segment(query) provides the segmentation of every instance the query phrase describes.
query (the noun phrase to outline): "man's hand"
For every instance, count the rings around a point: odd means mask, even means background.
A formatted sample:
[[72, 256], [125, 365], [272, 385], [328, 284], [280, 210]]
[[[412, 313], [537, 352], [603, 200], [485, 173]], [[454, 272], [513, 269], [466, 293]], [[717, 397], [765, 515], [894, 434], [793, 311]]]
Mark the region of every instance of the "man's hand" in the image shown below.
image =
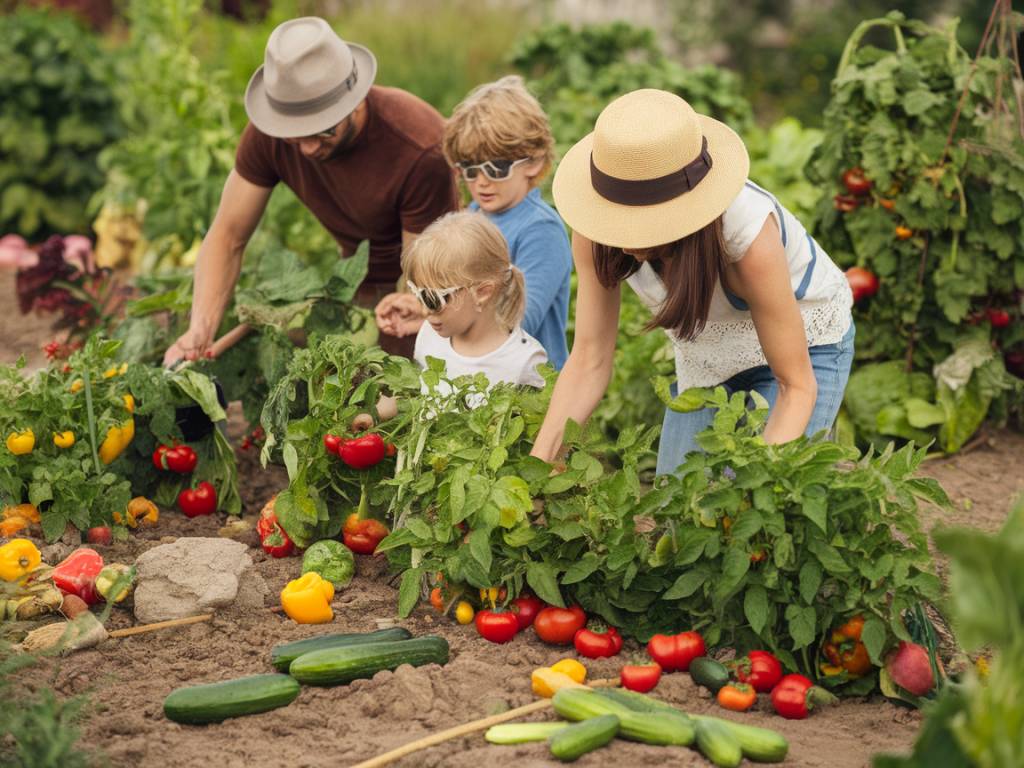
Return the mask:
[[413, 295], [406, 293], [392, 293], [385, 296], [377, 305], [375, 309], [375, 318], [379, 330], [388, 335], [400, 338], [417, 333], [426, 316], [426, 312], [421, 303]]
[[190, 328], [172, 344], [165, 353], [163, 361], [163, 366], [168, 367], [181, 360], [193, 361], [207, 355], [213, 340], [211, 336], [202, 334]]

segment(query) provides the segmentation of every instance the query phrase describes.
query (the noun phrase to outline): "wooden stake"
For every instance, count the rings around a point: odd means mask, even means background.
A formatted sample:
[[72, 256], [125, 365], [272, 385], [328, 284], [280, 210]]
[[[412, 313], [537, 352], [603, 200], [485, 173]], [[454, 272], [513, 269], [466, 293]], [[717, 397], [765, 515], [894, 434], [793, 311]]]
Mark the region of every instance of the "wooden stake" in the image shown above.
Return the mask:
[[203, 622], [207, 621], [213, 618], [213, 614], [200, 615], [147, 624], [129, 628], [116, 630], [109, 632], [109, 637], [116, 638], [142, 634], [167, 628]]
[[[552, 703], [551, 699], [541, 699], [529, 704], [521, 706], [500, 714], [480, 719], [424, 737], [355, 765], [351, 768], [380, 768], [410, 754], [465, 735], [551, 707]], [[593, 687], [614, 687], [619, 685], [619, 678], [593, 680], [589, 685]]]

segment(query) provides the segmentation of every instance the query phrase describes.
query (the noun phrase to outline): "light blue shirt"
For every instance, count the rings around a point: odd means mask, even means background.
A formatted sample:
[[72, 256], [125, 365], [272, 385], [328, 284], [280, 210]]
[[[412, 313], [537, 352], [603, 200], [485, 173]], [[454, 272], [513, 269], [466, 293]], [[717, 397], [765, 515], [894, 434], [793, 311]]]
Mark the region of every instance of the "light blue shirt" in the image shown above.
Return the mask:
[[[543, 346], [553, 367], [560, 371], [568, 356], [566, 333], [570, 294], [570, 281], [572, 258], [568, 237], [562, 221], [556, 211], [541, 198], [540, 190], [535, 188], [516, 206], [496, 214], [485, 213], [498, 227], [508, 243], [512, 263], [523, 272], [526, 286], [526, 310], [521, 327]], [[480, 210], [475, 202], [470, 205], [471, 210]]]

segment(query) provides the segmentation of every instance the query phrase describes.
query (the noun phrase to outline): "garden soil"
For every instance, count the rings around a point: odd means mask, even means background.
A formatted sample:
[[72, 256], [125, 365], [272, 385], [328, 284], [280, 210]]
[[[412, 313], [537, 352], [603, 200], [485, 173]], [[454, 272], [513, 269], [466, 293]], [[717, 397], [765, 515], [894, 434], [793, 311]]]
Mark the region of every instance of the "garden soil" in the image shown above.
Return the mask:
[[[302, 626], [271, 610], [281, 587], [300, 572], [298, 558], [271, 559], [261, 551], [251, 529], [239, 537], [251, 546], [257, 569], [271, 590], [266, 610], [219, 614], [210, 622], [115, 640], [58, 660], [49, 660], [21, 674], [27, 690], [50, 685], [63, 695], [86, 694], [90, 699], [82, 744], [102, 752], [113, 767], [194, 766], [292, 768], [349, 766], [429, 734], [534, 701], [530, 688], [530, 671], [571, 654], [541, 643], [530, 630], [503, 646], [485, 643], [471, 626], [462, 627], [421, 605], [402, 625], [416, 635], [439, 634], [451, 643], [451, 660], [446, 666], [403, 667], [337, 688], [304, 687], [296, 701], [283, 709], [206, 726], [182, 726], [164, 718], [161, 702], [175, 688], [270, 672], [269, 652], [272, 645], [328, 632], [368, 631], [395, 624], [396, 585], [382, 558], [357, 557], [357, 578], [335, 599], [335, 619], [330, 625]], [[723, 712], [685, 673], [664, 676], [654, 695], [688, 711], [732, 717], [781, 731], [792, 744], [785, 765], [830, 768], [862, 768], [875, 753], [908, 751], [920, 725], [920, 714], [877, 698], [849, 700], [797, 722], [771, 716], [764, 696], [755, 711], [741, 716]], [[921, 517], [926, 530], [942, 524], [968, 525], [992, 532], [1001, 526], [1016, 495], [1024, 491], [1024, 436], [999, 429], [965, 455], [926, 462], [921, 473], [939, 479], [955, 503], [953, 513], [926, 508]], [[557, 765], [543, 744], [498, 747], [486, 743], [481, 732], [408, 756], [394, 765], [457, 768], [514, 763], [522, 768]], [[98, 547], [107, 561], [131, 562], [146, 549], [185, 536], [217, 536], [223, 518], [186, 519], [174, 510], [163, 510], [159, 526], [108, 547]], [[692, 749], [654, 747], [620, 741], [578, 760], [579, 766], [710, 766]], [[287, 482], [281, 468], [260, 469], [254, 450], [238, 453], [245, 520], [253, 524], [262, 505]], [[8, 314], [0, 337], [1, 363], [11, 363], [23, 351], [41, 362], [39, 320], [24, 323]], [[614, 677], [622, 658], [588, 663], [591, 678]], [[231, 410], [229, 434], [237, 445], [245, 428], [236, 403]], [[109, 630], [133, 625], [131, 611], [116, 609], [108, 622]], [[625, 655], [642, 659], [642, 649], [627, 641]], [[550, 710], [530, 719], [553, 719]]]

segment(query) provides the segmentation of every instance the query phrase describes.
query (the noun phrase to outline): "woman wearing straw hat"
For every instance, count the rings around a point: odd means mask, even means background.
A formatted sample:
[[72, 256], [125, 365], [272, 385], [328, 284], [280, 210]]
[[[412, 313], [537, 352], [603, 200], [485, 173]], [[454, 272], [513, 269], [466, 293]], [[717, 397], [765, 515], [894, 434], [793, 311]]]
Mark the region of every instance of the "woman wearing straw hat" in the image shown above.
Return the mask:
[[[749, 159], [741, 138], [724, 124], [695, 112], [685, 100], [665, 91], [646, 89], [624, 95], [604, 108], [592, 132], [567, 152], [554, 177], [553, 194], [558, 211], [573, 231], [572, 249], [579, 280], [574, 343], [532, 453], [550, 462], [560, 450], [566, 419], [584, 423], [604, 395], [611, 373], [618, 329], [621, 282], [627, 282], [654, 314], [650, 326], [663, 328], [674, 345], [678, 392], [692, 387], [723, 385], [729, 390], [758, 391], [772, 406], [763, 437], [774, 444], [831, 428], [841, 403], [853, 355], [852, 296], [844, 275], [796, 219], [773, 196], [748, 180]], [[712, 423], [712, 410], [689, 413], [666, 411], [658, 457], [658, 474], [673, 472], [696, 446], [695, 435]]]

